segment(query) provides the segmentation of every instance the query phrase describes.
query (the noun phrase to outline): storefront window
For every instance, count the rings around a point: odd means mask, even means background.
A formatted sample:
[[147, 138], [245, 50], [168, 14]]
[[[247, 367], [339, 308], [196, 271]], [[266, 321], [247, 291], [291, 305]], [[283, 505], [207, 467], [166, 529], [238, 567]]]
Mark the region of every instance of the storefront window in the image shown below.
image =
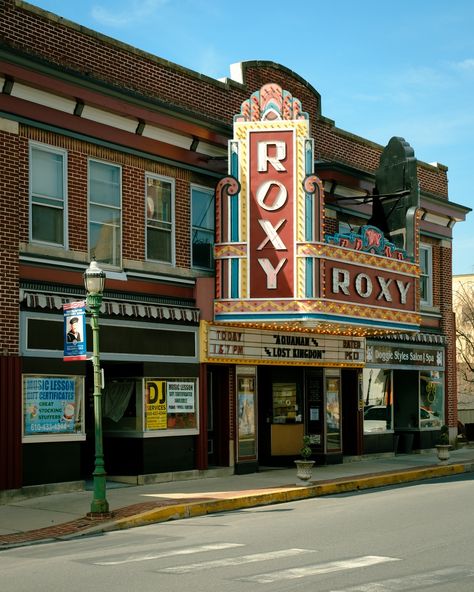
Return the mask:
[[55, 435], [63, 439], [70, 437], [84, 436], [84, 419], [83, 415], [84, 401], [84, 377], [76, 376], [52, 375], [23, 375], [23, 434], [25, 438], [40, 436], [48, 437]]
[[136, 411], [139, 407], [137, 393], [141, 393], [140, 381], [133, 379], [115, 379], [107, 382], [102, 392], [102, 403], [103, 425], [105, 431], [140, 431], [142, 428], [141, 413]]
[[198, 427], [197, 397], [198, 393], [196, 378], [147, 378], [145, 379], [123, 379], [113, 380], [107, 383], [103, 391], [103, 406], [104, 430], [108, 432], [123, 432], [154, 433], [161, 436], [166, 431], [184, 430], [189, 429], [196, 431]]
[[300, 400], [296, 383], [278, 382], [280, 383], [273, 383], [273, 423], [283, 424], [292, 423], [302, 423], [302, 405]]
[[443, 385], [444, 381], [444, 373], [437, 371], [420, 371], [420, 418], [419, 425], [421, 429], [440, 428], [444, 422], [444, 389]]
[[391, 370], [386, 370], [378, 368], [364, 368], [363, 373], [364, 418], [364, 433], [370, 433], [383, 432], [392, 429], [393, 423], [393, 415], [392, 374]]
[[145, 403], [145, 430], [159, 430], [170, 429], [177, 430], [182, 429], [197, 428], [197, 407], [196, 403], [197, 389], [196, 380], [183, 378], [177, 379], [168, 379], [148, 379], [144, 381]]

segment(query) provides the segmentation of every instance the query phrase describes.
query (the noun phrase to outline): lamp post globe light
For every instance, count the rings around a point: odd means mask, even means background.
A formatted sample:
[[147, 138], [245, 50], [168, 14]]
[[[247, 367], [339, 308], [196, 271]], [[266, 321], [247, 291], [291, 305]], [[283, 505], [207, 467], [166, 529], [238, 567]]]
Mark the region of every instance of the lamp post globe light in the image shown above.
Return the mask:
[[95, 435], [95, 460], [93, 476], [93, 499], [91, 503], [91, 515], [109, 514], [109, 505], [106, 499], [106, 474], [104, 466], [102, 423], [102, 386], [99, 347], [99, 316], [106, 276], [105, 272], [98, 266], [94, 259], [84, 273], [84, 282], [87, 295], [86, 303], [91, 315], [90, 323], [93, 337], [93, 353], [92, 358], [94, 382], [94, 413]]

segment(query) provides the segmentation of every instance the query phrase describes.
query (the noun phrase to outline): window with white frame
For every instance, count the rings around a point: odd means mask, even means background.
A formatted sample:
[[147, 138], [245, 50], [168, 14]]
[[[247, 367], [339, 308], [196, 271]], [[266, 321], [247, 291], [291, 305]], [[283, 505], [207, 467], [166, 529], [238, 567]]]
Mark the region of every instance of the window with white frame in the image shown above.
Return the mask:
[[425, 245], [420, 245], [420, 296], [421, 304], [427, 306], [432, 306], [433, 302], [432, 293], [432, 249], [431, 245]]
[[174, 214], [174, 198], [175, 188], [173, 179], [161, 177], [155, 175], [147, 174], [146, 177], [146, 256], [148, 260], [152, 260], [170, 263], [174, 263], [174, 226], [173, 222]]
[[66, 172], [67, 152], [52, 147], [36, 144], [30, 144], [30, 241], [59, 246], [66, 246], [66, 214], [67, 180]]
[[99, 161], [89, 160], [89, 246], [90, 256], [95, 258], [98, 262], [120, 267], [121, 262], [121, 166]]
[[191, 193], [192, 215], [192, 266], [199, 268], [212, 270], [214, 261], [213, 257], [215, 218], [215, 208], [214, 191], [205, 187], [195, 186], [191, 186]]

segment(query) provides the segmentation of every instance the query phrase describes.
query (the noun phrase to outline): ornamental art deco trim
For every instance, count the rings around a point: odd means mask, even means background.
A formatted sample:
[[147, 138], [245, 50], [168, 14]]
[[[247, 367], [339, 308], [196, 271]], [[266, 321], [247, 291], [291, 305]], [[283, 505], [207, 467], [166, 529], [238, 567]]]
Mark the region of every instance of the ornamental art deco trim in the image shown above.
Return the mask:
[[361, 265], [380, 268], [416, 276], [419, 277], [419, 266], [412, 262], [389, 258], [385, 256], [372, 254], [354, 250], [350, 248], [343, 247], [322, 243], [305, 243], [297, 245], [297, 256], [304, 257], [311, 257], [324, 258], [349, 262]]
[[234, 123], [247, 122], [255, 122], [259, 121], [281, 119], [288, 120], [309, 119], [308, 114], [302, 111], [301, 101], [293, 97], [291, 93], [283, 89], [277, 84], [271, 83], [265, 85], [251, 95], [249, 99], [245, 100], [241, 105], [241, 109], [240, 113], [234, 116]]
[[397, 247], [394, 243], [387, 240], [381, 230], [374, 226], [370, 225], [365, 225], [360, 228], [359, 233], [353, 232], [345, 233], [325, 234], [325, 243], [333, 244], [363, 252], [367, 252], [399, 260], [407, 260], [408, 256], [405, 250]]
[[244, 313], [253, 314], [260, 313], [264, 314], [281, 313], [300, 313], [302, 317], [304, 313], [313, 313], [352, 317], [359, 319], [383, 320], [398, 323], [420, 324], [421, 316], [415, 312], [409, 312], [392, 309], [342, 303], [338, 301], [320, 300], [276, 300], [268, 301], [222, 300], [215, 303], [215, 314]]

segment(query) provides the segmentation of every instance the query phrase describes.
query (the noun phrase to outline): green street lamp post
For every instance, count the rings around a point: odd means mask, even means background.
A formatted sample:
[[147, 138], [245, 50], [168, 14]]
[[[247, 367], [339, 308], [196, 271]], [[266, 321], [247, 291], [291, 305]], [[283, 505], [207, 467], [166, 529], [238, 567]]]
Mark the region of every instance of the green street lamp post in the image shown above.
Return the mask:
[[87, 294], [86, 304], [91, 314], [90, 322], [93, 338], [93, 353], [92, 357], [94, 380], [94, 413], [95, 435], [95, 462], [93, 476], [93, 483], [94, 489], [90, 515], [109, 514], [109, 505], [106, 499], [106, 474], [104, 466], [102, 423], [102, 385], [99, 348], [99, 314], [102, 301], [106, 275], [104, 271], [100, 269], [95, 260], [93, 260], [84, 274], [84, 282]]

